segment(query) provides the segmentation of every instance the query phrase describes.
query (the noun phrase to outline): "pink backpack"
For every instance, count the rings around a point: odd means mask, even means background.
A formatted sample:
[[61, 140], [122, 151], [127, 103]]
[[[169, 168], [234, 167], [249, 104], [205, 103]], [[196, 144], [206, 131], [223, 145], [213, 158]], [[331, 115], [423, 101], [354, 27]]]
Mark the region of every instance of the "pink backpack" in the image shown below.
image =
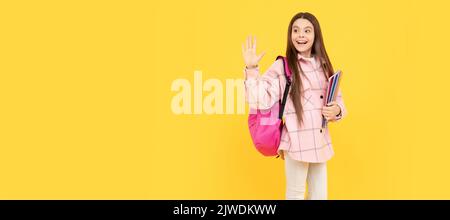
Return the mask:
[[265, 156], [273, 156], [278, 155], [277, 151], [279, 146], [281, 137], [281, 133], [284, 123], [282, 120], [283, 113], [291, 83], [290, 79], [291, 75], [286, 58], [278, 55], [277, 60], [282, 58], [284, 69], [284, 75], [286, 79], [286, 85], [282, 99], [274, 104], [271, 108], [267, 110], [251, 109], [248, 120], [248, 124], [253, 143], [255, 147], [259, 152]]

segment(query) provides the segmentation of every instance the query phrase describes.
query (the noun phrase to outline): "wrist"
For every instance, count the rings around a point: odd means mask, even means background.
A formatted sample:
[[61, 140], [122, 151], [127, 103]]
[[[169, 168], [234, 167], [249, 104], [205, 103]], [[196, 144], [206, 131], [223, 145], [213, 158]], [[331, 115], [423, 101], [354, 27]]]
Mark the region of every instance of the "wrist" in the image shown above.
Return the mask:
[[258, 68], [258, 65], [256, 64], [254, 65], [246, 65], [246, 69], [254, 69]]

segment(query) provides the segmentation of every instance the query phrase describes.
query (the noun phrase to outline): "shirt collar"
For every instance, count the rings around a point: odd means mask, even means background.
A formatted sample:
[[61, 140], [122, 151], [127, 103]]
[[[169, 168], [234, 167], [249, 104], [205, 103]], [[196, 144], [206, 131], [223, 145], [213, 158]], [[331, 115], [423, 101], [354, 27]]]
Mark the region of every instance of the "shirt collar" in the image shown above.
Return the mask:
[[298, 56], [297, 55], [298, 59], [299, 60], [303, 60], [313, 62], [311, 61], [316, 61], [315, 58], [315, 56], [312, 56], [308, 58], [308, 57], [303, 56], [299, 53], [297, 54]]

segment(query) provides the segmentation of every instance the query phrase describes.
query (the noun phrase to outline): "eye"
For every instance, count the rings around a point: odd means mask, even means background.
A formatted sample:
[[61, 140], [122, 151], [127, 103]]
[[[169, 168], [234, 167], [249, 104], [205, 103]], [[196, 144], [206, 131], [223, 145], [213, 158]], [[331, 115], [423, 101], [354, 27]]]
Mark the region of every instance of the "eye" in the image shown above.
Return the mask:
[[294, 29], [293, 32], [296, 33], [299, 31], [296, 29]]
[[308, 29], [304, 32], [309, 33], [312, 31], [309, 29]]

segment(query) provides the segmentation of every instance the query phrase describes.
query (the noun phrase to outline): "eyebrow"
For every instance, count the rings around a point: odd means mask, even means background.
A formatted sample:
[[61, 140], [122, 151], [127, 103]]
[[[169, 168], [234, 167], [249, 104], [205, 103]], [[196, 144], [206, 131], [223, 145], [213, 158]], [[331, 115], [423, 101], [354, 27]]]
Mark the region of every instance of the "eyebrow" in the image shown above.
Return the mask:
[[[312, 27], [311, 26], [307, 26], [303, 29], [309, 28], [312, 29]], [[296, 25], [294, 25], [293, 28], [296, 28], [294, 27], [298, 28], [300, 28]]]

